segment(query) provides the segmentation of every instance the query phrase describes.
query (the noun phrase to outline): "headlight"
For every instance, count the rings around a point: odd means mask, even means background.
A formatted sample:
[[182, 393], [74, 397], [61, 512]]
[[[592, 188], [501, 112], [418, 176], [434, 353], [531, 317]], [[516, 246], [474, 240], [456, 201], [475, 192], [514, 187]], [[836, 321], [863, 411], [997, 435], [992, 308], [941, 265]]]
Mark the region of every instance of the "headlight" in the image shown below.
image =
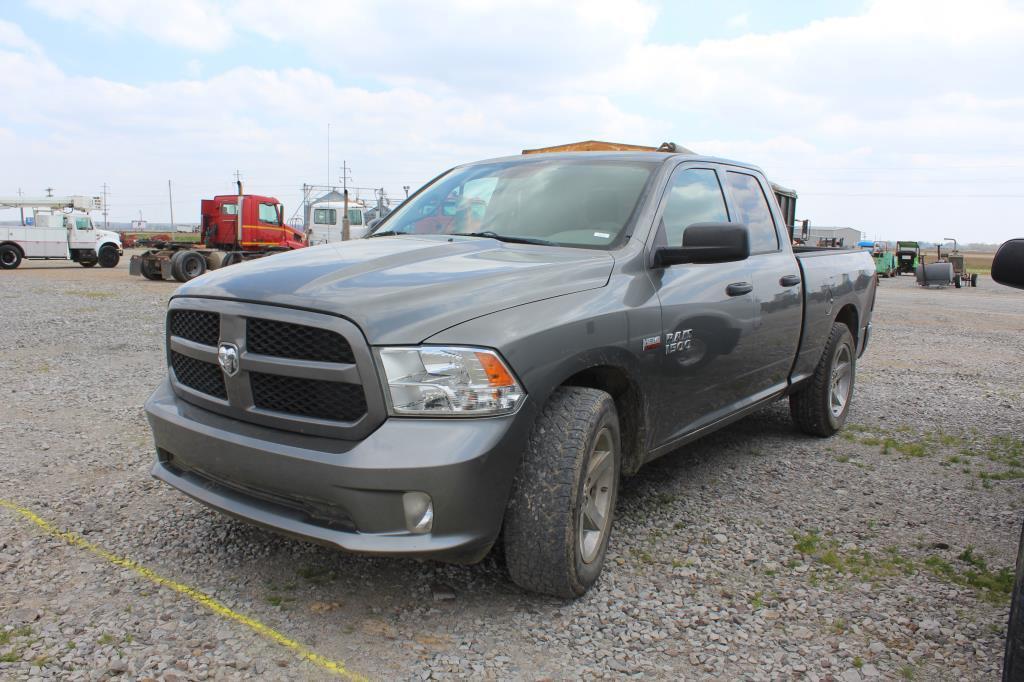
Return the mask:
[[443, 416], [488, 416], [514, 412], [525, 396], [525, 392], [506, 365], [493, 350], [461, 347], [421, 346], [417, 347], [387, 347], [378, 350], [384, 375], [383, 379], [389, 391], [392, 415]]

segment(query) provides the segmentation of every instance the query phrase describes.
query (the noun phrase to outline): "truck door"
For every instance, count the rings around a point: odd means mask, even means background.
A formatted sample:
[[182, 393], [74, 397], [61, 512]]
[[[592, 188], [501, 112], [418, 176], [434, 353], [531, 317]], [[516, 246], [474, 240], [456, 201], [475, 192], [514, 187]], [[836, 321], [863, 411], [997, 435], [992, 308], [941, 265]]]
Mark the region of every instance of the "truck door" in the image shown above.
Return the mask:
[[802, 291], [799, 268], [788, 241], [781, 237], [779, 227], [784, 224], [768, 200], [770, 189], [764, 179], [754, 172], [740, 169], [728, 169], [725, 174], [733, 220], [747, 224], [750, 231], [751, 254], [749, 262], [753, 287], [754, 317], [752, 340], [757, 351], [747, 358], [751, 364], [746, 373], [751, 392], [760, 395], [785, 388], [798, 347], [802, 321]]
[[[733, 411], [751, 393], [743, 375], [750, 370], [751, 356], [758, 352], [751, 339], [754, 311], [749, 264], [745, 262], [704, 264], [683, 264], [651, 269], [651, 277], [659, 296], [662, 313], [662, 336], [645, 342], [645, 352], [650, 352], [649, 345], [660, 343], [655, 352], [661, 353], [663, 372], [655, 379], [659, 389], [654, 400], [654, 441], [663, 444]], [[689, 225], [702, 222], [728, 222], [729, 216], [718, 171], [715, 166], [682, 164], [674, 171], [659, 207], [654, 245], [681, 245], [684, 232]]]
[[96, 240], [93, 226], [90, 217], [86, 216], [74, 216], [68, 218], [70, 225], [71, 225], [67, 232], [68, 246], [72, 249], [82, 249], [95, 250], [96, 246]]
[[280, 214], [277, 203], [261, 200], [258, 204], [256, 219], [256, 226], [246, 237], [246, 246], [271, 246], [279, 244], [283, 241], [284, 235], [280, 219]]

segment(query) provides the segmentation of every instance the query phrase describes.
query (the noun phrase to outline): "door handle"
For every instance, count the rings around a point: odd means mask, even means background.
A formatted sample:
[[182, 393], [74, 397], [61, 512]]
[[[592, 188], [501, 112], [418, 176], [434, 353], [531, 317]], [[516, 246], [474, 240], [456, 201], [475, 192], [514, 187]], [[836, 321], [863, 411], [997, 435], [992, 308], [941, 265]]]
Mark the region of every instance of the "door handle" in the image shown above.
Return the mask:
[[784, 287], [789, 287], [794, 286], [800, 284], [801, 280], [799, 275], [785, 275], [780, 280], [780, 285]]
[[746, 282], [738, 282], [727, 285], [726, 292], [729, 296], [741, 296], [750, 293], [753, 289], [753, 284]]

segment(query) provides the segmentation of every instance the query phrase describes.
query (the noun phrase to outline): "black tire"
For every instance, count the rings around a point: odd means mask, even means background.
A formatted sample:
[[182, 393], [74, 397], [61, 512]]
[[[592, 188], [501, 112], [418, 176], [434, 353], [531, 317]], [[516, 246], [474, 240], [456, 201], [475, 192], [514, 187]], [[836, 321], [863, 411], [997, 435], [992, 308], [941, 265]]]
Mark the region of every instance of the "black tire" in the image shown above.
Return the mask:
[[120, 257], [117, 248], [111, 245], [105, 245], [100, 250], [98, 256], [98, 261], [101, 267], [106, 268], [113, 268], [119, 263]]
[[954, 282], [955, 288], [962, 288], [962, 282], [961, 278], [958, 274], [956, 277], [955, 275]]
[[163, 280], [162, 272], [159, 261], [155, 259], [148, 259], [143, 255], [140, 265], [140, 272], [142, 276], [148, 280], [159, 281]]
[[20, 264], [22, 260], [22, 252], [18, 247], [8, 244], [0, 246], [0, 269], [16, 269]]
[[207, 267], [205, 259], [201, 254], [191, 251], [182, 250], [175, 253], [171, 259], [171, 269], [174, 279], [183, 283], [195, 278], [205, 273]]
[[[528, 446], [515, 481], [505, 517], [503, 534], [506, 563], [511, 579], [524, 589], [563, 598], [574, 598], [584, 594], [600, 575], [613, 523], [621, 467], [619, 422], [613, 398], [602, 390], [563, 386], [555, 391], [538, 417], [530, 436]], [[584, 521], [585, 503], [588, 509], [607, 505], [599, 536], [593, 536], [592, 523]], [[590, 471], [591, 464], [606, 463], [599, 471]], [[594, 487], [595, 480], [603, 483]]]
[[[828, 438], [841, 429], [846, 420], [853, 397], [856, 369], [856, 349], [852, 335], [847, 325], [835, 321], [824, 351], [812, 377], [798, 392], [790, 395], [790, 413], [795, 424], [805, 433]], [[837, 364], [848, 363], [849, 381], [845, 386], [836, 386], [837, 372], [845, 373]], [[835, 390], [845, 394], [845, 400], [837, 407], [834, 395]]]
[[1003, 682], [1012, 682], [1024, 679], [1024, 527], [1022, 527], [1016, 563], [1015, 581], [1011, 600], [1007, 631], [1003, 675]]
[[82, 260], [78, 263], [83, 267], [88, 268], [92, 268], [97, 264], [97, 260]]
[[973, 273], [970, 277], [970, 286], [973, 287], [977, 287], [978, 278], [978, 274], [977, 273]]

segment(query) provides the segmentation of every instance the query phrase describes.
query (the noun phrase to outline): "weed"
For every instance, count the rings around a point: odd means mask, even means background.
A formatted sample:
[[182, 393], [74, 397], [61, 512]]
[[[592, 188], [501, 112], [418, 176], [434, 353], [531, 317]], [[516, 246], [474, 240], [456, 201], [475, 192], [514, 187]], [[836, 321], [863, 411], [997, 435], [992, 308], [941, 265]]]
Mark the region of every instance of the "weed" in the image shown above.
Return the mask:
[[757, 610], [763, 607], [763, 596], [760, 591], [755, 593], [752, 597], [750, 601], [750, 605], [753, 610]]
[[17, 662], [21, 660], [20, 653], [12, 651], [4, 654], [0, 654], [0, 662], [8, 663], [12, 663]]
[[804, 555], [810, 555], [814, 553], [817, 548], [821, 538], [813, 531], [804, 535], [794, 534], [795, 544], [794, 549]]
[[847, 455], [841, 455], [836, 458], [838, 462], [842, 463], [846, 463], [850, 461], [850, 457]]
[[42, 667], [46, 665], [50, 661], [51, 657], [47, 655], [41, 655], [32, 660], [34, 666]]
[[863, 659], [859, 655], [853, 659], [852, 664], [855, 668], [860, 669], [863, 667], [864, 663]]
[[1004, 568], [996, 572], [990, 570], [983, 559], [973, 554], [973, 548], [968, 548], [957, 557], [971, 568], [959, 572], [952, 564], [940, 557], [932, 555], [925, 559], [924, 564], [934, 575], [953, 583], [972, 588], [983, 599], [994, 604], [1005, 604], [1011, 594], [1015, 577], [1010, 568]]
[[298, 569], [297, 574], [309, 582], [318, 585], [323, 585], [332, 582], [336, 579], [337, 575], [335, 571], [326, 567], [309, 565]]
[[97, 643], [101, 645], [108, 645], [112, 644], [117, 641], [114, 637], [108, 634], [104, 633], [97, 639]]
[[834, 620], [831, 626], [833, 632], [837, 634], [842, 634], [846, 632], [847, 626], [846, 619], [839, 617]]
[[280, 607], [284, 602], [284, 598], [279, 595], [269, 595], [266, 599], [267, 603], [271, 605], [276, 607]]
[[903, 680], [911, 681], [915, 679], [915, 674], [916, 670], [913, 666], [908, 664], [901, 667], [899, 672], [900, 676]]

